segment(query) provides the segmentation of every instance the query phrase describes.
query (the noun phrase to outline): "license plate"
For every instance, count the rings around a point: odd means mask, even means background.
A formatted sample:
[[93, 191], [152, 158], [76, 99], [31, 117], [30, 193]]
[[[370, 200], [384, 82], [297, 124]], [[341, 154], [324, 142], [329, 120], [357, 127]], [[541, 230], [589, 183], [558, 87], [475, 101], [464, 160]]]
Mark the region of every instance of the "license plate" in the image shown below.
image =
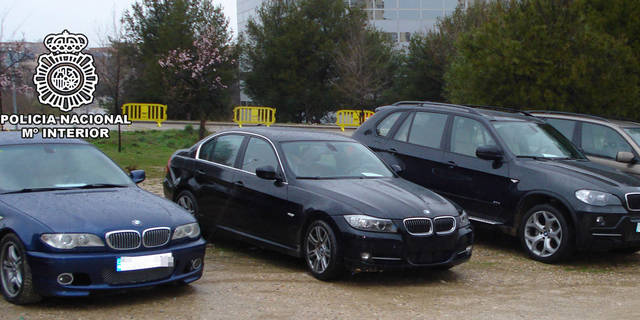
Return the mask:
[[636, 231], [638, 233], [640, 233], [640, 222], [637, 222]]
[[172, 267], [174, 264], [174, 259], [171, 253], [166, 253], [162, 254], [150, 255], [143, 256], [139, 256], [121, 257], [117, 258], [116, 269], [117, 272], [148, 269], [162, 267]]

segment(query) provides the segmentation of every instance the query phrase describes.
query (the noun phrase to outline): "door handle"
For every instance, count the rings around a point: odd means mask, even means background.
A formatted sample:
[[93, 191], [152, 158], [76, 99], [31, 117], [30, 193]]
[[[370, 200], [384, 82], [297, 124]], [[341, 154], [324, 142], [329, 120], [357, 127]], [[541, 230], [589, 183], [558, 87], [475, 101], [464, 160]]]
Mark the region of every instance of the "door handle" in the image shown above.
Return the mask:
[[386, 150], [392, 154], [396, 154], [397, 153], [397, 149], [393, 148], [388, 148], [390, 149]]
[[242, 186], [244, 185], [243, 181], [236, 181], [233, 183], [237, 186]]
[[207, 174], [202, 170], [199, 169], [195, 170], [196, 175], [203, 175]]
[[454, 161], [448, 161], [449, 168], [452, 169], [456, 168], [457, 166], [456, 162]]

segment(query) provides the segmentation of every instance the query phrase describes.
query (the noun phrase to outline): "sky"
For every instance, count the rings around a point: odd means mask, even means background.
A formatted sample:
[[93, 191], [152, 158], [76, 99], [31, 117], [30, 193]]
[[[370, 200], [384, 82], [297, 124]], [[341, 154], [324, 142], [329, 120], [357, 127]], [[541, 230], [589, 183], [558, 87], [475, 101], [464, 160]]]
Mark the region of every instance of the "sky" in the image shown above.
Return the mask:
[[[124, 11], [130, 8], [137, 0], [2, 0], [0, 4], [1, 41], [24, 40], [32, 42], [41, 41], [47, 34], [60, 32], [66, 29], [73, 33], [84, 33], [89, 39], [89, 47], [99, 47], [104, 41], [105, 35], [113, 30], [114, 20], [118, 21]], [[236, 16], [236, 0], [212, 0], [215, 5], [221, 5], [225, 15], [230, 20], [230, 26], [234, 33], [237, 29]]]

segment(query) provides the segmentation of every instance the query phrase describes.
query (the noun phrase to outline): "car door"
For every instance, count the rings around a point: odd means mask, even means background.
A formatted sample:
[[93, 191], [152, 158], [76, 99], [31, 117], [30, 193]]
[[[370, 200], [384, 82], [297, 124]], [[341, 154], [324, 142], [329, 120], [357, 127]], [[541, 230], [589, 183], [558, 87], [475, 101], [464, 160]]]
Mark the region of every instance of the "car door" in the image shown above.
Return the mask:
[[479, 217], [495, 218], [501, 216], [510, 184], [508, 163], [500, 161], [486, 160], [476, 157], [476, 149], [481, 146], [496, 145], [495, 140], [488, 128], [481, 122], [471, 118], [460, 116], [454, 116], [450, 131], [449, 147], [445, 155], [450, 173], [446, 175], [446, 193], [472, 215]]
[[398, 125], [399, 121], [405, 117], [407, 113], [400, 111], [389, 113], [384, 119], [383, 119], [376, 124], [375, 129], [373, 133], [365, 133], [365, 135], [361, 136], [362, 142], [374, 151], [386, 162], [390, 165], [394, 164], [393, 156], [395, 152], [395, 146], [388, 139], [394, 130]]
[[581, 122], [580, 135], [580, 144], [581, 148], [590, 160], [607, 166], [614, 167], [626, 172], [633, 173], [633, 164], [618, 162], [616, 158], [618, 152], [623, 151], [633, 153], [637, 158], [638, 155], [624, 138], [612, 128], [602, 125], [585, 122]]
[[215, 137], [203, 143], [200, 147], [195, 159], [197, 159], [194, 170], [194, 177], [199, 188], [198, 192], [195, 194], [202, 217], [208, 225], [234, 226], [239, 223], [237, 216], [239, 209], [238, 203], [234, 201], [235, 186], [234, 184], [237, 171], [234, 167], [245, 136], [238, 134], [223, 134]]
[[242, 208], [240, 215], [242, 222], [242, 230], [254, 236], [284, 245], [290, 246], [287, 240], [288, 228], [294, 221], [288, 214], [290, 212], [287, 197], [288, 184], [284, 181], [266, 180], [256, 176], [256, 169], [263, 166], [272, 166], [284, 178], [284, 174], [277, 155], [271, 143], [263, 137], [251, 136], [240, 157], [240, 170], [235, 178], [237, 189], [237, 200]]
[[404, 178], [413, 182], [431, 189], [437, 192], [443, 191], [446, 187], [443, 178], [447, 175], [444, 159], [443, 145], [445, 129], [449, 115], [444, 113], [430, 112], [424, 112], [420, 111], [411, 113], [405, 118], [394, 133], [393, 138], [388, 143], [392, 148], [395, 158], [403, 169], [400, 175]]

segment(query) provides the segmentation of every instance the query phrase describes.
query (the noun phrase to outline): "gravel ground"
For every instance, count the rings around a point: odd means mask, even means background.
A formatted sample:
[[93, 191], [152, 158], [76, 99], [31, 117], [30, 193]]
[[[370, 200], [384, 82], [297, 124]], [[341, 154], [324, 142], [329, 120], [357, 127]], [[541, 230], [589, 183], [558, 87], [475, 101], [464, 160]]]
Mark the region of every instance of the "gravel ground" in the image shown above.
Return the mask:
[[[356, 318], [403, 319], [637, 319], [640, 315], [640, 275], [637, 271], [640, 264], [640, 254], [579, 254], [572, 262], [558, 265], [547, 265], [528, 260], [512, 238], [480, 229], [472, 260], [443, 273], [423, 270], [346, 275], [342, 280], [328, 283], [317, 281], [306, 272], [303, 261], [276, 253], [229, 241], [217, 240], [208, 246], [205, 264], [205, 274], [202, 279], [186, 287], [165, 286], [116, 294], [78, 299], [48, 299], [39, 304], [30, 306], [15, 306], [2, 301], [0, 319], [300, 319], [351, 319]], [[158, 181], [147, 181], [143, 186], [153, 192], [161, 192]]]

